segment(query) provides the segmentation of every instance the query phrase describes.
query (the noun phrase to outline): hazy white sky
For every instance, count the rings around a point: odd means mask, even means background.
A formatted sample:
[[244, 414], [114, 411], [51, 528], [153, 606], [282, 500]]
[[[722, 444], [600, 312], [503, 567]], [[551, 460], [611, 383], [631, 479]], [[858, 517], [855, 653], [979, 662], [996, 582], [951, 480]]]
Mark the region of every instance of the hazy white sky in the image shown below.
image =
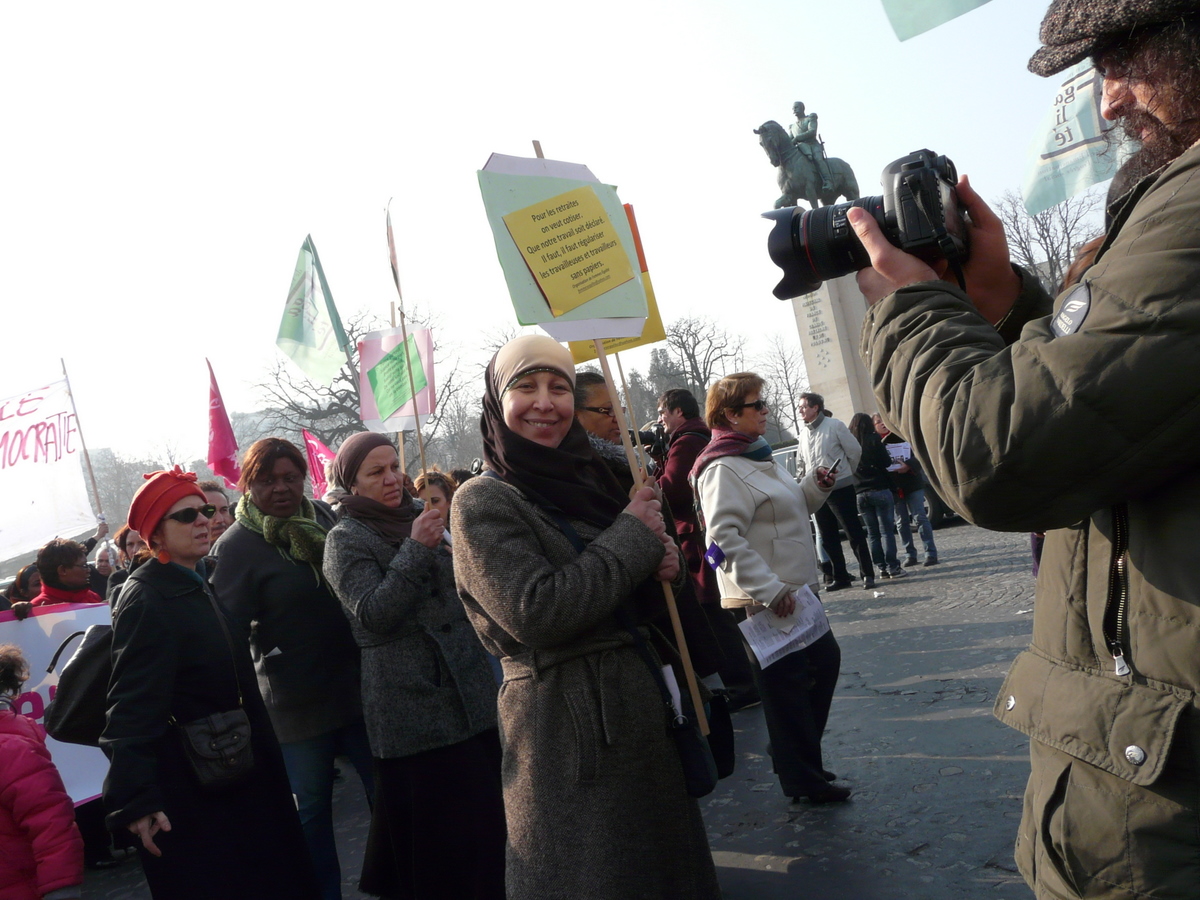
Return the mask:
[[663, 316], [705, 314], [751, 336], [796, 332], [790, 306], [770, 295], [778, 273], [764, 251], [768, 223], [758, 217], [778, 196], [774, 172], [751, 130], [770, 118], [787, 125], [796, 99], [818, 114], [827, 151], [853, 165], [864, 194], [878, 193], [877, 175], [886, 163], [922, 146], [950, 156], [988, 199], [1021, 186], [1031, 139], [1055, 87], [1025, 71], [1048, 0], [998, 0], [905, 44], [896, 42], [878, 0], [739, 0], [611, 0], [607, 3], [288, 3], [9, 3], [0, 8], [0, 78], [5, 86], [0, 238], [5, 342], [0, 397], [55, 378], [65, 357], [88, 445], [142, 454], [170, 439], [191, 457], [206, 453], [207, 355], [234, 411], [261, 406], [253, 387], [277, 352], [274, 341], [300, 243], [311, 232], [344, 319], [365, 308], [386, 317], [394, 292], [387, 263], [383, 210], [390, 197], [407, 302], [440, 318], [439, 339], [473, 360], [486, 333], [515, 323], [474, 174], [493, 152], [527, 156], [536, 137], [549, 157], [586, 164], [634, 205]]

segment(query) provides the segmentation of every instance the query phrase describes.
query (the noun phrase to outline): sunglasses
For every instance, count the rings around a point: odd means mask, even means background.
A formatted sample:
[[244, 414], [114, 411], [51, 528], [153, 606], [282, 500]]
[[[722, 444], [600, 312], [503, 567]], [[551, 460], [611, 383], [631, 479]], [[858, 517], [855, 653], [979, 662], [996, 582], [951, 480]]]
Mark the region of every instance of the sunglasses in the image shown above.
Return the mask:
[[768, 410], [768, 405], [766, 401], [760, 399], [751, 403], [745, 403], [736, 408], [740, 410], [748, 407], [752, 408], [757, 412], [764, 412]]
[[[579, 408], [583, 410], [592, 412], [609, 417], [614, 417], [614, 407], [610, 406], [604, 407], [591, 407], [585, 406]], [[624, 407], [621, 408], [623, 413], [627, 412]]]
[[202, 515], [207, 519], [211, 519], [215, 516], [217, 509], [215, 505], [209, 504], [198, 507], [189, 507], [167, 515], [165, 517], [186, 525], [194, 523], [197, 518]]

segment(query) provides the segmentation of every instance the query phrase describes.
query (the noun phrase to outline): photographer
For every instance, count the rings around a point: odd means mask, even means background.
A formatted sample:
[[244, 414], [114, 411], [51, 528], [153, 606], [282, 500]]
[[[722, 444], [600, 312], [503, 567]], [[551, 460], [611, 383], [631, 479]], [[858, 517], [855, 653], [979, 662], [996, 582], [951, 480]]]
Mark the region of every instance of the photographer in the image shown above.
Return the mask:
[[885, 421], [907, 436], [942, 497], [975, 523], [998, 530], [1047, 532], [1030, 649], [1016, 659], [997, 701], [997, 716], [1030, 737], [1032, 770], [1016, 852], [1018, 866], [1039, 897], [1195, 898], [1200, 879], [1197, 777], [1200, 766], [1200, 654], [1200, 588], [1189, 570], [1200, 520], [1200, 479], [1194, 442], [1200, 431], [1200, 354], [1200, 143], [1200, 16], [1193, 1], [1159, 0], [1100, 4], [1086, 0], [1055, 0], [1041, 26], [1042, 47], [1029, 62], [1031, 70], [1045, 77], [1091, 56], [1103, 80], [1102, 113], [1140, 147], [1118, 174], [1105, 241], [1081, 281], [1053, 305], [1031, 276], [1010, 268], [1002, 224], [963, 178], [957, 189], [973, 220], [966, 293], [938, 279], [940, 273], [885, 241], [872, 218], [854, 210], [849, 217], [873, 263], [857, 280], [873, 305], [864, 324], [862, 347]]

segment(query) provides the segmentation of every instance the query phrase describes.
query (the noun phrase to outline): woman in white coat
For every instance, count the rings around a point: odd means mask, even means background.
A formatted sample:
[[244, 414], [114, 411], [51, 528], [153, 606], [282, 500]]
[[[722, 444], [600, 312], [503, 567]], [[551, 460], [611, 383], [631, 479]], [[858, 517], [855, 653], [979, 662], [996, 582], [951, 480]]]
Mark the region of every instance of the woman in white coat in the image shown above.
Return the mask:
[[[691, 474], [704, 518], [709, 561], [715, 561], [723, 606], [753, 614], [768, 606], [772, 613], [785, 618], [795, 610], [798, 592], [806, 585], [816, 594], [820, 580], [808, 516], [823, 504], [836, 479], [823, 467], [807, 474], [800, 484], [774, 461], [765, 437], [769, 409], [761, 398], [764, 380], [751, 372], [726, 376], [710, 388], [706, 404], [706, 421], [713, 431], [713, 439], [697, 460]], [[822, 804], [849, 798], [849, 789], [831, 784], [835, 776], [824, 768], [820, 746], [840, 668], [840, 650], [831, 630], [806, 647], [754, 672], [771, 741], [774, 767], [786, 796]]]

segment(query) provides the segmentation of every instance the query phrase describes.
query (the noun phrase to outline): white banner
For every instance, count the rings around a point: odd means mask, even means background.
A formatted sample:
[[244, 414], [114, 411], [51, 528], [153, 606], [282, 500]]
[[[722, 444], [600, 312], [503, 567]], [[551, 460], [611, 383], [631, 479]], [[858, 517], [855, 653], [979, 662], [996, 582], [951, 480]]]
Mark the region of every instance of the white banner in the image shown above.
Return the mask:
[[0, 520], [0, 559], [7, 559], [41, 547], [56, 536], [70, 537], [95, 527], [96, 519], [88, 498], [82, 467], [82, 444], [65, 381], [57, 381], [45, 386], [0, 400], [0, 494], [4, 499]]
[[[83, 631], [92, 624], [109, 624], [112, 618], [107, 603], [95, 604], [62, 604], [38, 607], [26, 620], [16, 621], [11, 611], [0, 612], [0, 644], [17, 644], [29, 664], [29, 678], [15, 702], [15, 710], [42, 725], [46, 707], [53, 698], [61, 670], [77, 648], [82, 638], [73, 640], [58, 661], [55, 672], [47, 674], [46, 669], [58, 648], [72, 633]], [[108, 767], [108, 760], [99, 749], [80, 745], [61, 743], [47, 736], [47, 746], [61, 775], [68, 793], [77, 805], [100, 795]]]
[[1084, 61], [1056, 76], [1060, 81], [1054, 100], [1036, 135], [1032, 149], [1030, 166], [1022, 192], [1026, 210], [1032, 217], [1101, 182], [1112, 178], [1128, 154], [1128, 144], [1111, 148], [1104, 134], [1113, 125], [1100, 115], [1102, 81], [1089, 61]]

